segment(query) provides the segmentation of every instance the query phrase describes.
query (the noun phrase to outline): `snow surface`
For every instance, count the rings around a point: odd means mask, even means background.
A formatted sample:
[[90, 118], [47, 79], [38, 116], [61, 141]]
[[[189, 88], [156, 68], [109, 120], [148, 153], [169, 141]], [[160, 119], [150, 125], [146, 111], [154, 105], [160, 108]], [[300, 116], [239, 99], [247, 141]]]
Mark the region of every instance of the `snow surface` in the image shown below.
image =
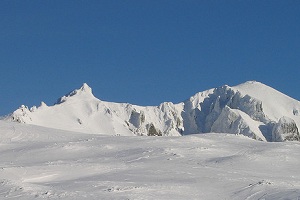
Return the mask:
[[97, 134], [86, 134], [53, 129], [31, 125], [0, 121], [0, 199], [83, 199], [223, 199], [233, 200], [248, 199], [300, 199], [300, 176], [299, 172], [300, 160], [300, 143], [294, 142], [269, 143], [256, 141], [240, 135], [224, 134], [201, 134], [178, 137], [146, 137], [124, 136], [105, 136]]

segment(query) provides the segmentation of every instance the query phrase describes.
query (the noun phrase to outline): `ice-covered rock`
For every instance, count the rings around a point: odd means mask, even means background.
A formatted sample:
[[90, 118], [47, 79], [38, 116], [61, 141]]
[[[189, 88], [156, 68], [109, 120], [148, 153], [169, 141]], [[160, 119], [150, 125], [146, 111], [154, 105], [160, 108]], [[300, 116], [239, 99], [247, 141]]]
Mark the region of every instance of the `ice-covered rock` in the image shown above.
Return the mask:
[[[236, 90], [226, 85], [221, 87], [217, 88], [212, 91], [201, 101], [197, 103], [189, 101], [196, 99], [197, 100], [200, 98], [194, 98], [186, 101], [185, 104], [188, 105], [194, 105], [192, 106], [187, 106], [184, 108], [188, 108], [188, 114], [185, 114], [185, 119], [187, 120], [184, 124], [189, 125], [193, 128], [185, 129], [184, 134], [188, 134], [197, 132], [201, 132], [206, 133], [211, 132], [212, 126], [219, 117], [225, 107], [228, 107], [232, 109], [239, 110], [247, 114], [252, 120], [259, 121], [266, 123], [270, 121], [264, 113], [262, 103], [261, 101], [248, 95], [243, 95], [237, 90]], [[198, 95], [203, 95], [199, 93]], [[222, 131], [225, 132], [225, 130]]]
[[288, 117], [282, 117], [274, 127], [272, 133], [273, 142], [274, 141], [278, 142], [285, 141], [299, 141], [300, 139], [298, 128], [294, 120]]
[[26, 106], [25, 105], [21, 105], [18, 109], [11, 114], [12, 115], [7, 118], [11, 121], [15, 121], [21, 123], [30, 123], [32, 122], [31, 113], [30, 109]]
[[261, 123], [257, 122], [252, 119], [245, 113], [239, 110], [229, 108], [227, 105], [222, 111], [218, 118], [217, 119], [213, 124], [211, 128], [211, 132], [222, 133], [241, 134], [249, 137], [255, 139], [259, 140], [266, 141], [266, 139], [261, 132], [258, 127]]

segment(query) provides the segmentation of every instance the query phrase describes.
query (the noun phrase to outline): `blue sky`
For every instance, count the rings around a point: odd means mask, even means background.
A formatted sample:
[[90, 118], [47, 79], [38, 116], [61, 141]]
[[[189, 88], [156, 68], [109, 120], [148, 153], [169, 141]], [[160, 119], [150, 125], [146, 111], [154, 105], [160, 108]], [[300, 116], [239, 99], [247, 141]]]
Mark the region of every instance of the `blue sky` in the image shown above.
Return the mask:
[[181, 102], [197, 92], [226, 84], [232, 86], [250, 80], [256, 80], [271, 86], [292, 97], [300, 100], [300, 13], [300, 1], [254, 0], [235, 1], [225, 0], [109, 0], [81, 0], [51, 0], [46, 1], [24, 0], [2, 0], [0, 4], [0, 86], [1, 90], [0, 107], [0, 116], [17, 109], [22, 103], [29, 106], [38, 105], [44, 100], [50, 106], [60, 97], [72, 90], [78, 88], [86, 81], [93, 89], [94, 95], [103, 101], [126, 102], [142, 105], [157, 105], [164, 101]]

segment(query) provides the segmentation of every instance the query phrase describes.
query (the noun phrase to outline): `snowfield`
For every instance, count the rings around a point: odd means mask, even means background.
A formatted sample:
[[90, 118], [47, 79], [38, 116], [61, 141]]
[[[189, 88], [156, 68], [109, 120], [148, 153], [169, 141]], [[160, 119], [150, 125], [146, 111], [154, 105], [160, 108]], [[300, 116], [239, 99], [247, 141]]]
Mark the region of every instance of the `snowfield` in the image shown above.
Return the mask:
[[300, 142], [267, 142], [257, 141], [241, 135], [213, 133], [192, 135], [179, 137], [113, 136], [79, 133], [11, 122], [0, 121], [0, 199], [125, 199], [226, 199], [230, 200], [249, 199], [300, 199], [300, 193]]

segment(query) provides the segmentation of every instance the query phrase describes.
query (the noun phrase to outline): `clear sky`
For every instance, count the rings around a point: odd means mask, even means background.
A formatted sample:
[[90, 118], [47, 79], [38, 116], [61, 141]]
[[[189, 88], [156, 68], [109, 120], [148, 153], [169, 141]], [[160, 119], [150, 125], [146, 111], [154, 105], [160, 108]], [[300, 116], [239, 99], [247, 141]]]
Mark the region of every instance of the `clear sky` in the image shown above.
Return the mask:
[[93, 89], [94, 95], [102, 100], [117, 102], [127, 102], [140, 105], [157, 105], [164, 101], [180, 102], [201, 91], [226, 84], [233, 86], [249, 80], [258, 80], [300, 101], [300, 1], [284, 0], [165, 0], [48, 0], [1, 0], [0, 5], [0, 88], [1, 92], [0, 103], [0, 116], [17, 109], [22, 103], [28, 106], [39, 105], [42, 100], [51, 106], [60, 97], [72, 90], [78, 88], [86, 81]]

